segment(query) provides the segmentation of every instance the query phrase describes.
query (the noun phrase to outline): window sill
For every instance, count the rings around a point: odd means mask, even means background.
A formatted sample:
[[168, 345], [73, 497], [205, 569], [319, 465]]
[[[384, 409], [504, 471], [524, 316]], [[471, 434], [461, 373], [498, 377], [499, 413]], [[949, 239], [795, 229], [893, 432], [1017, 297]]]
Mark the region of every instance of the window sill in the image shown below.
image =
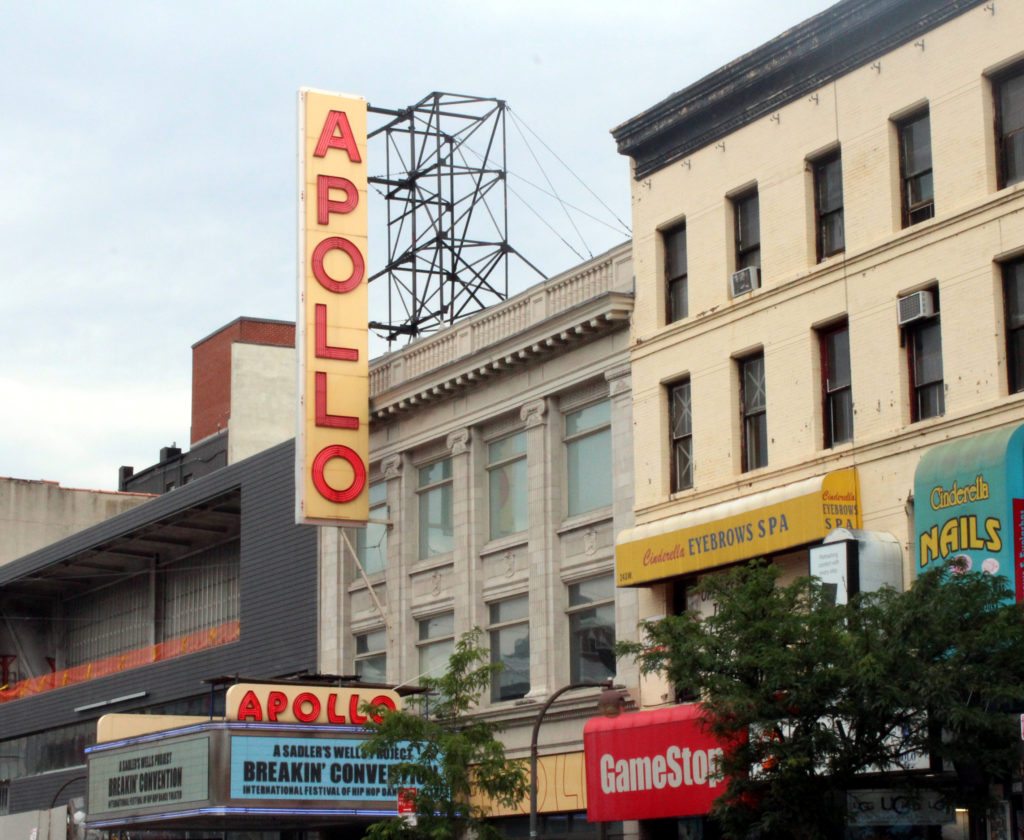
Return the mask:
[[556, 529], [556, 533], [560, 535], [590, 525], [613, 519], [612, 505], [607, 506], [583, 513], [564, 519], [561, 525]]
[[412, 565], [411, 571], [419, 572], [451, 565], [454, 559], [454, 552], [450, 552], [443, 554], [435, 555], [429, 558], [416, 560]]
[[480, 551], [480, 556], [482, 557], [509, 550], [514, 548], [523, 547], [528, 545], [528, 535], [526, 531], [500, 538], [486, 542]]

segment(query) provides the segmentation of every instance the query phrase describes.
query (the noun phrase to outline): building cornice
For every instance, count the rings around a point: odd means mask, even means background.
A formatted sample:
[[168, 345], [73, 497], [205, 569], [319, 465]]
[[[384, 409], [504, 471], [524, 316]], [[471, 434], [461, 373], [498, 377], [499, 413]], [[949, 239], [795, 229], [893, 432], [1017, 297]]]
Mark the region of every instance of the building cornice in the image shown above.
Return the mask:
[[620, 153], [635, 159], [634, 177], [639, 180], [806, 95], [981, 4], [987, 0], [846, 0], [803, 22], [612, 129]]
[[468, 318], [454, 326], [371, 362], [371, 423], [385, 423], [411, 410], [419, 410], [426, 404], [448, 399], [509, 372], [516, 372], [612, 332], [628, 329], [633, 304], [630, 242], [626, 243], [571, 271], [536, 286], [515, 297]]

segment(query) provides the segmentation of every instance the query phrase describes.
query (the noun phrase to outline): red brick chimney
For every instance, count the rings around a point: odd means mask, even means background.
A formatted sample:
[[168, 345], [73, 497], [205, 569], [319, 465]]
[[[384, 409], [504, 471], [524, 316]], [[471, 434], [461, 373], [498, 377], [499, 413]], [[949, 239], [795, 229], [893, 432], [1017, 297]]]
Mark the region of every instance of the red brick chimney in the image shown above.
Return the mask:
[[231, 412], [231, 345], [241, 343], [295, 348], [295, 324], [291, 322], [240, 317], [192, 345], [193, 358], [192, 369], [192, 396], [191, 445], [226, 428]]

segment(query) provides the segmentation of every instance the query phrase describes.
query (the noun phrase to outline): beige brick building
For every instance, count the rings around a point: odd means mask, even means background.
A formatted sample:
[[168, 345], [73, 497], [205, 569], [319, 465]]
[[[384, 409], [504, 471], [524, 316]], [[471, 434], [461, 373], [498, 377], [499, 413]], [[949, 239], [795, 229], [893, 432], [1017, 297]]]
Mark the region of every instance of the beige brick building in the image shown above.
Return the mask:
[[[641, 618], [703, 607], [690, 593], [702, 575], [754, 557], [770, 557], [789, 577], [821, 571], [822, 541], [830, 534], [861, 554], [840, 554], [834, 569], [838, 594], [887, 582], [907, 587], [923, 565], [955, 554], [1004, 579], [1024, 598], [1024, 500], [1022, 328], [1024, 315], [1024, 3], [960, 0], [844, 0], [614, 128], [620, 152], [631, 158], [636, 303], [630, 354], [634, 405], [635, 525], [617, 535], [617, 585], [638, 591]], [[668, 685], [646, 681], [638, 699], [648, 708], [676, 702]], [[878, 576], [868, 580], [865, 558], [878, 559]]]

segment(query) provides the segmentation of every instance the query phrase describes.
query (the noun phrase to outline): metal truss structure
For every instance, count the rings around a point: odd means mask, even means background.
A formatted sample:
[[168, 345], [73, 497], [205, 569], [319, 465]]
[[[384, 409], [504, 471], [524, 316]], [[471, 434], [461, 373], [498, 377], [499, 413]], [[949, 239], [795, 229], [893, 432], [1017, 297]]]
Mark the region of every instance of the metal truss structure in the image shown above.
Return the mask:
[[536, 272], [541, 273], [510, 246], [507, 235], [506, 104], [502, 100], [433, 92], [416, 104], [398, 111], [369, 106], [370, 114], [386, 117], [385, 123], [369, 131], [369, 142], [379, 141], [372, 159], [385, 161], [385, 175], [369, 177], [370, 184], [380, 189], [386, 200], [387, 228], [387, 264], [369, 277], [370, 282], [387, 280], [387, 321], [370, 321], [370, 329], [379, 331], [390, 344], [401, 336], [414, 337], [448, 327], [463, 317], [509, 297], [509, 258], [515, 254]]

